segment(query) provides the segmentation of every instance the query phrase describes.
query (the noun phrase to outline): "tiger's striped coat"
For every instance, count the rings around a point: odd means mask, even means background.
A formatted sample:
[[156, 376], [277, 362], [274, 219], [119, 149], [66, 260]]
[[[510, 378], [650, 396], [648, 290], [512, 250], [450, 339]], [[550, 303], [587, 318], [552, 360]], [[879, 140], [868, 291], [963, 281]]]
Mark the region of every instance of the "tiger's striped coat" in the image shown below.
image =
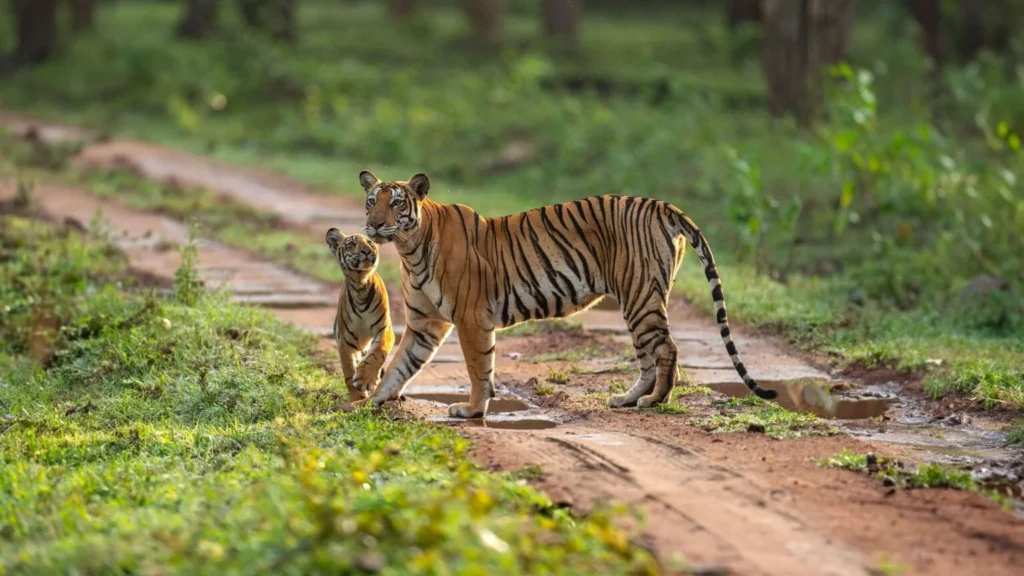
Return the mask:
[[383, 365], [394, 344], [395, 338], [390, 318], [388, 297], [384, 282], [376, 271], [379, 260], [378, 249], [367, 237], [359, 234], [344, 236], [337, 228], [331, 228], [326, 234], [326, 241], [345, 275], [344, 285], [339, 295], [338, 304], [333, 326], [333, 333], [343, 373], [351, 402], [365, 400], [370, 392], [376, 387], [383, 373]]
[[371, 401], [378, 404], [397, 396], [431, 359], [454, 327], [458, 333], [472, 386], [470, 401], [449, 406], [450, 416], [468, 418], [483, 416], [494, 393], [495, 330], [526, 321], [565, 317], [591, 307], [606, 294], [619, 301], [641, 369], [641, 375], [629, 390], [608, 400], [611, 407], [651, 406], [664, 400], [676, 382], [678, 350], [669, 330], [667, 301], [688, 242], [704, 266], [714, 302], [721, 336], [737, 372], [752, 391], [762, 398], [773, 398], [777, 393], [760, 388], [743, 366], [730, 334], [721, 282], [707, 240], [690, 219], [672, 205], [648, 198], [608, 195], [548, 206], [515, 215], [486, 219], [465, 205], [435, 203], [427, 198], [429, 180], [421, 173], [406, 181], [383, 182], [364, 170], [359, 179], [366, 192], [366, 235], [378, 243], [394, 242], [402, 259], [402, 287], [405, 298], [407, 325], [394, 359], [389, 365]]

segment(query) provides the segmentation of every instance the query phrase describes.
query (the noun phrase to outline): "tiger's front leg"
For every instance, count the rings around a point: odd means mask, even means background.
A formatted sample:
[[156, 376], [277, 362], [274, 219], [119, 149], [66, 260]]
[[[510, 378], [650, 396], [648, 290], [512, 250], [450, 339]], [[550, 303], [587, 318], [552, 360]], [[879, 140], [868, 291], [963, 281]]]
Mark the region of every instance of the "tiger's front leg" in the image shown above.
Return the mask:
[[374, 392], [371, 401], [376, 407], [389, 400], [396, 399], [411, 381], [434, 356], [454, 326], [446, 321], [435, 319], [411, 318], [407, 316], [407, 324], [394, 357], [386, 369], [380, 385]]
[[493, 329], [485, 329], [473, 324], [464, 324], [459, 326], [458, 333], [471, 384], [471, 394], [469, 403], [457, 403], [449, 406], [449, 415], [454, 418], [480, 418], [485, 416], [490, 400], [494, 397], [495, 333]]

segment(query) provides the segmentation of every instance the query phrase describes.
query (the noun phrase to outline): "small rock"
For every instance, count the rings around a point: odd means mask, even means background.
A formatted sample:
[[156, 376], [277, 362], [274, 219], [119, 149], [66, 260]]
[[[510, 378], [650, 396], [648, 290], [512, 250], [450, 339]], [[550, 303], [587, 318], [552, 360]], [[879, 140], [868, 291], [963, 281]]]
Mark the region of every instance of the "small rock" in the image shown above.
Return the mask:
[[521, 358], [521, 353], [517, 352], [511, 352], [507, 354], [508, 359], [509, 358], [513, 361], [517, 361]]
[[754, 423], [750, 423], [747, 428], [747, 432], [754, 433], [765, 433], [766, 430], [764, 424]]

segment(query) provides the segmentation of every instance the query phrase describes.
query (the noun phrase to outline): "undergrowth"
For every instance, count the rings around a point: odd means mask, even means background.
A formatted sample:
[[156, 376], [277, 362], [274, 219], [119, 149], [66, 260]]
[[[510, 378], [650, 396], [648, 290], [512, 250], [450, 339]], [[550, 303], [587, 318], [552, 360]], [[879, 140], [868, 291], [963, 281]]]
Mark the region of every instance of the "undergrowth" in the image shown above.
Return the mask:
[[347, 414], [335, 408], [345, 395], [339, 378], [322, 370], [312, 337], [273, 320], [265, 311], [233, 304], [225, 294], [209, 293], [191, 283], [188, 269], [180, 272], [176, 298], [163, 298], [150, 291], [130, 288], [122, 264], [105, 244], [6, 214], [0, 223], [0, 529], [0, 571], [7, 573], [54, 573], [69, 569], [91, 573], [362, 573], [388, 569], [404, 573], [441, 573], [480, 570], [505, 574], [654, 572], [652, 558], [632, 543], [611, 509], [576, 519], [512, 477], [483, 472], [470, 464], [466, 442], [444, 427], [393, 421], [365, 410]]

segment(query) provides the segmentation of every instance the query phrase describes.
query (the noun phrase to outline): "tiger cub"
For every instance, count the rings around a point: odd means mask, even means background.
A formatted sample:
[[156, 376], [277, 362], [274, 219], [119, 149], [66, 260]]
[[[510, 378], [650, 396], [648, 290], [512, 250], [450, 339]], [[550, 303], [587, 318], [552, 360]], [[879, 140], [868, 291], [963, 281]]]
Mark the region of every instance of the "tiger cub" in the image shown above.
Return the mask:
[[378, 247], [365, 236], [360, 234], [345, 236], [336, 228], [330, 228], [325, 236], [327, 244], [345, 275], [345, 281], [339, 296], [337, 310], [333, 325], [333, 333], [350, 400], [354, 402], [366, 399], [382, 378], [384, 363], [394, 344], [395, 338], [389, 312], [388, 297], [384, 282], [376, 271], [379, 260]]

